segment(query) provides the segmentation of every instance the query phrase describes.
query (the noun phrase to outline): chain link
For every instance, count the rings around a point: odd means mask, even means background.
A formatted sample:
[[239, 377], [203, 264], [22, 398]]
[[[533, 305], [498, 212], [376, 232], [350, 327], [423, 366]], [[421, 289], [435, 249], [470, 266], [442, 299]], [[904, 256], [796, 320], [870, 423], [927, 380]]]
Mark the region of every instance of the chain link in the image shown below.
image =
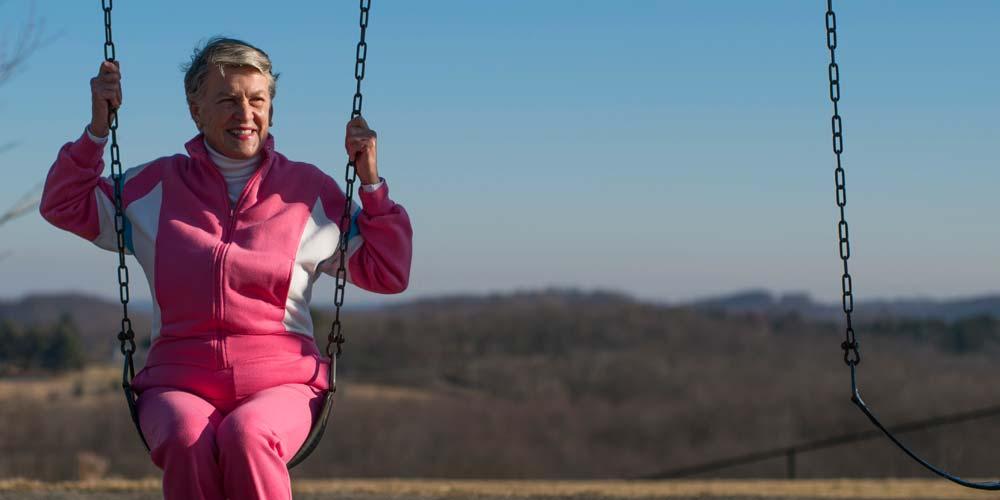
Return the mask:
[[105, 31], [106, 40], [104, 46], [105, 59], [108, 61], [115, 61], [115, 48], [112, 41], [111, 28], [111, 14], [113, 6], [113, 0], [102, 0], [102, 7], [104, 15]]
[[[354, 159], [350, 158], [346, 166], [345, 179], [345, 203], [343, 213], [339, 225], [342, 229], [339, 245], [339, 265], [335, 278], [336, 283], [334, 297], [335, 309], [335, 317], [330, 330], [326, 352], [327, 356], [339, 358], [342, 353], [342, 345], [346, 340], [342, 333], [342, 326], [340, 315], [344, 299], [347, 280], [346, 264], [348, 249], [348, 240], [351, 230], [353, 199], [357, 175]], [[371, 0], [360, 0], [360, 39], [356, 48], [356, 60], [355, 69], [356, 91], [353, 97], [351, 119], [361, 116], [363, 98], [361, 91], [361, 85], [365, 75], [367, 53], [366, 34]]]
[[[129, 272], [126, 265], [125, 252], [126, 241], [125, 232], [126, 221], [123, 211], [123, 187], [124, 181], [120, 156], [120, 151], [117, 141], [118, 115], [117, 109], [109, 106], [109, 113], [108, 120], [110, 132], [110, 141], [111, 175], [114, 182], [114, 196], [115, 214], [114, 218], [119, 259], [118, 276], [120, 300], [123, 306], [123, 316], [118, 337], [121, 353], [128, 358], [131, 365], [131, 356], [136, 351], [135, 336], [128, 314], [129, 290]], [[104, 52], [106, 61], [115, 63], [115, 48], [112, 38], [111, 16], [113, 5], [113, 0], [102, 0], [102, 6], [104, 14], [105, 36]]]
[[838, 225], [839, 248], [840, 256], [843, 266], [843, 273], [841, 278], [842, 290], [842, 307], [846, 320], [845, 341], [840, 345], [844, 352], [844, 362], [851, 366], [857, 366], [861, 360], [859, 348], [852, 322], [852, 315], [854, 307], [854, 299], [852, 279], [848, 269], [848, 261], [850, 256], [849, 228], [846, 218], [846, 206], [847, 200], [845, 171], [842, 167], [843, 139], [842, 119], [839, 113], [840, 83], [839, 67], [836, 61], [837, 36], [836, 15], [833, 9], [833, 0], [827, 0], [827, 11], [825, 17], [827, 46], [830, 52], [830, 62], [828, 66], [828, 74], [830, 89], [830, 99], [833, 105], [833, 115], [831, 119], [832, 145], [836, 160], [835, 178], [836, 188], [836, 203], [839, 209], [840, 219]]

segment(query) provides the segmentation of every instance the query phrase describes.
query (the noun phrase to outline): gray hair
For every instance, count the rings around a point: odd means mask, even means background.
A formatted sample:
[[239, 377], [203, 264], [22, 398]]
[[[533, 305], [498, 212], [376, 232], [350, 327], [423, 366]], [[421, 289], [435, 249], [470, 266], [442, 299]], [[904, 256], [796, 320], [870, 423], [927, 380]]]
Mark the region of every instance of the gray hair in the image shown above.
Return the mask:
[[248, 67], [256, 69], [268, 79], [270, 97], [274, 99], [276, 92], [276, 82], [279, 74], [273, 73], [270, 58], [264, 51], [242, 40], [220, 37], [213, 37], [207, 41], [203, 47], [196, 48], [189, 63], [182, 65], [182, 69], [185, 73], [184, 82], [187, 101], [191, 104], [198, 95], [210, 69], [215, 67], [224, 75], [225, 67]]

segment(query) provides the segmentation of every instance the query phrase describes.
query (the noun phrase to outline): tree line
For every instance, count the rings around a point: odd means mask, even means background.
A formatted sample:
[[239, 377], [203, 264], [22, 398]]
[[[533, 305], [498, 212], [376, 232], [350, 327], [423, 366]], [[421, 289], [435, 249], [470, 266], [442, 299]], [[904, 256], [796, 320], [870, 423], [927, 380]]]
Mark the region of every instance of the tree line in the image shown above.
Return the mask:
[[62, 372], [82, 368], [86, 361], [77, 326], [70, 316], [62, 315], [54, 324], [43, 326], [34, 325], [28, 326], [19, 325], [9, 321], [0, 321], [0, 376], [6, 376], [37, 372]]

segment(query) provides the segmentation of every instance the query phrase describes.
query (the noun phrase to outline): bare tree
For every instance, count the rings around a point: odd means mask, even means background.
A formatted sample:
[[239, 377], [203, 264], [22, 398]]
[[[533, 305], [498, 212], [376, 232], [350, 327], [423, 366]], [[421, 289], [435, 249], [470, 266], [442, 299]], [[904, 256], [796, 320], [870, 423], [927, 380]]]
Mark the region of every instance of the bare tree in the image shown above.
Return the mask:
[[23, 196], [19, 199], [9, 208], [0, 214], [0, 226], [16, 218], [36, 210], [40, 201], [40, 194], [43, 183], [39, 183], [34, 186]]
[[[31, 55], [51, 39], [45, 37], [44, 21], [36, 15], [34, 1], [29, 6], [29, 10], [23, 23], [17, 28], [7, 25], [0, 25], [0, 85], [4, 84], [24, 68], [26, 62]], [[0, 214], [0, 226], [13, 219], [36, 210], [40, 200], [41, 184], [38, 184], [18, 200], [8, 209]], [[0, 143], [0, 155], [16, 147], [16, 142]], [[10, 252], [0, 253], [0, 261], [9, 256]], [[4, 7], [4, 2], [0, 1], [0, 8]]]
[[[0, 86], [11, 78], [22, 69], [28, 57], [48, 41], [44, 37], [44, 21], [36, 16], [35, 9], [35, 4], [31, 2], [26, 19], [19, 29], [15, 29], [8, 26], [0, 26], [0, 78]], [[4, 2], [0, 2], [1, 8]]]

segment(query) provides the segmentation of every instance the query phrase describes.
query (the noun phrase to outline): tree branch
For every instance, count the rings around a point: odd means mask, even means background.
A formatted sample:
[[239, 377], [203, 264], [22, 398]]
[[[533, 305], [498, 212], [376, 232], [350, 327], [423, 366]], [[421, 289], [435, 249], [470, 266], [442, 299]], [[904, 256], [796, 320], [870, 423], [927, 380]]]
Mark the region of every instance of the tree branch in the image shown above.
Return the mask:
[[16, 33], [11, 29], [5, 28], [0, 35], [0, 86], [12, 77], [21, 70], [29, 56], [52, 39], [44, 37], [44, 20], [38, 17], [35, 12], [35, 3], [31, 2], [26, 20], [20, 30]]

